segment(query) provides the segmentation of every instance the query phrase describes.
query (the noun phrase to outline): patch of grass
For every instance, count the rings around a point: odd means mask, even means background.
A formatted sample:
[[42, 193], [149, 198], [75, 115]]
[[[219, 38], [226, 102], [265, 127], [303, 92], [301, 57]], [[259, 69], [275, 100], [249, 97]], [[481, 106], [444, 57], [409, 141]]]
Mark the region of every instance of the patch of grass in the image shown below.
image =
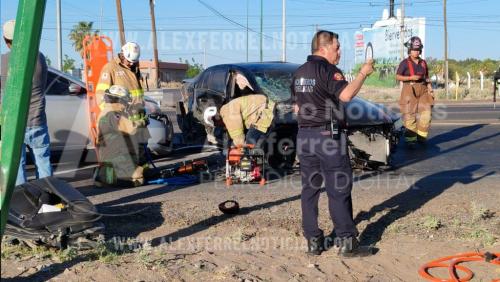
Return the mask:
[[99, 242], [95, 249], [89, 254], [92, 258], [99, 260], [100, 262], [107, 263], [114, 263], [117, 261], [118, 257], [119, 254], [115, 251], [111, 244], [107, 244], [106, 242]]
[[494, 215], [495, 214], [488, 209], [474, 201], [471, 202], [471, 206], [472, 216], [474, 221], [484, 220], [492, 218]]
[[26, 252], [24, 252], [22, 247], [9, 244], [2, 243], [1, 248], [1, 258], [3, 259], [7, 259], [16, 256], [22, 256], [21, 252], [22, 253], [26, 254]]
[[441, 221], [435, 216], [431, 215], [427, 216], [426, 216], [423, 221], [422, 224], [427, 230], [438, 230], [442, 225]]
[[140, 250], [138, 254], [138, 259], [140, 263], [146, 267], [152, 267], [155, 262], [155, 259], [153, 259], [149, 250], [143, 248], [143, 249]]
[[12, 258], [12, 257], [20, 259], [26, 257], [32, 256], [41, 259], [49, 259], [57, 255], [57, 250], [48, 248], [42, 246], [38, 246], [30, 247], [25, 245], [21, 243], [16, 245], [2, 243], [1, 248], [1, 257], [4, 258]]
[[384, 78], [380, 78], [380, 73], [376, 71], [370, 75], [365, 81], [365, 85], [369, 86], [387, 88], [392, 88], [397, 84], [395, 79], [395, 75], [394, 74], [388, 75], [388, 76]]
[[74, 248], [69, 247], [69, 248], [66, 249], [61, 251], [57, 251], [56, 253], [56, 257], [62, 262], [70, 261], [74, 259], [78, 256], [78, 251]]
[[477, 229], [472, 231], [467, 234], [465, 234], [465, 239], [476, 241], [480, 240], [483, 245], [486, 246], [491, 246], [495, 244], [497, 240], [493, 234], [484, 229]]

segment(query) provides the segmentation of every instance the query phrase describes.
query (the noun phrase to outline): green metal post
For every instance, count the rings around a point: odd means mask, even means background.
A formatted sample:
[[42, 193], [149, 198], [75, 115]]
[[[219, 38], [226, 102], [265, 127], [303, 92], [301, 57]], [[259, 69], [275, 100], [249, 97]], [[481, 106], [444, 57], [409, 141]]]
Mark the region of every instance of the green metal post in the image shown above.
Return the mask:
[[26, 125], [32, 86], [32, 81], [35, 65], [37, 59], [44, 15], [46, 0], [20, 0], [18, 6], [13, 43], [9, 60], [8, 76], [3, 96], [2, 111], [0, 118], [2, 126], [1, 142], [0, 169], [0, 196], [1, 212], [0, 235], [3, 235], [8, 215], [8, 211], [11, 197], [15, 186], [15, 182], [17, 175], [21, 150], [21, 145], [24, 140], [24, 136]]

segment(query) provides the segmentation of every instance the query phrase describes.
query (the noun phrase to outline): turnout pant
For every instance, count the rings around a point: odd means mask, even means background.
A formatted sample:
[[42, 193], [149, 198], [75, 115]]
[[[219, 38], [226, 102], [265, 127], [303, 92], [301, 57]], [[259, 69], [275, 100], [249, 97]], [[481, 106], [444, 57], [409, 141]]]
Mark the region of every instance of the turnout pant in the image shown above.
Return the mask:
[[353, 219], [352, 200], [351, 196], [352, 184], [352, 173], [349, 157], [347, 153], [347, 144], [345, 134], [342, 134], [341, 140], [335, 140], [330, 137], [330, 132], [322, 128], [300, 128], [297, 137], [297, 151], [300, 162], [300, 166], [302, 182], [301, 204], [302, 208], [302, 222], [304, 235], [308, 240], [312, 237], [323, 235], [323, 231], [318, 227], [318, 202], [323, 182], [324, 184], [328, 198], [329, 213], [334, 224], [336, 235], [340, 237], [344, 237], [357, 236], [358, 233]]
[[428, 136], [431, 119], [431, 112], [434, 102], [434, 98], [428, 92], [427, 86], [422, 83], [409, 83], [404, 83], [399, 103], [401, 113], [403, 116], [404, 125], [406, 129], [405, 138], [406, 142], [411, 143], [415, 142], [419, 140], [425, 141]]

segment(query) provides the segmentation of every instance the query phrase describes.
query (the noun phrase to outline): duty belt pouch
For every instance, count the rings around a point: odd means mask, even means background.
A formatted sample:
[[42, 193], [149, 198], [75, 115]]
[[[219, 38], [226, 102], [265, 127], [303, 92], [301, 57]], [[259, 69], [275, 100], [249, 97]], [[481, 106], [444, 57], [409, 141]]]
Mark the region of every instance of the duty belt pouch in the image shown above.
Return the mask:
[[335, 118], [334, 117], [334, 113], [333, 108], [331, 108], [330, 119], [330, 134], [332, 139], [336, 140], [340, 140], [341, 134], [341, 133], [338, 120]]
[[[347, 155], [348, 153], [348, 137], [347, 130], [341, 126], [340, 122], [336, 117], [335, 119], [335, 114], [333, 108], [331, 108], [330, 121], [330, 134], [332, 139], [338, 141], [339, 141], [340, 151], [341, 155]], [[343, 109], [344, 111], [343, 105], [341, 105], [341, 110], [343, 115]]]

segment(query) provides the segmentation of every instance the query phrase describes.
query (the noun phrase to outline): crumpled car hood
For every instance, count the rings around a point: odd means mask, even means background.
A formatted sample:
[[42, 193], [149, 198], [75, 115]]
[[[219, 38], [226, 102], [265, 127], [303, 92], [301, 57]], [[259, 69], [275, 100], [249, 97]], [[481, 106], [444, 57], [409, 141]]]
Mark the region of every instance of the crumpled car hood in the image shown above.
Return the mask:
[[399, 116], [391, 111], [383, 105], [375, 104], [364, 99], [359, 97], [355, 97], [345, 106], [345, 111], [347, 119], [347, 123], [348, 127], [365, 126], [387, 124], [391, 124], [400, 118]]

